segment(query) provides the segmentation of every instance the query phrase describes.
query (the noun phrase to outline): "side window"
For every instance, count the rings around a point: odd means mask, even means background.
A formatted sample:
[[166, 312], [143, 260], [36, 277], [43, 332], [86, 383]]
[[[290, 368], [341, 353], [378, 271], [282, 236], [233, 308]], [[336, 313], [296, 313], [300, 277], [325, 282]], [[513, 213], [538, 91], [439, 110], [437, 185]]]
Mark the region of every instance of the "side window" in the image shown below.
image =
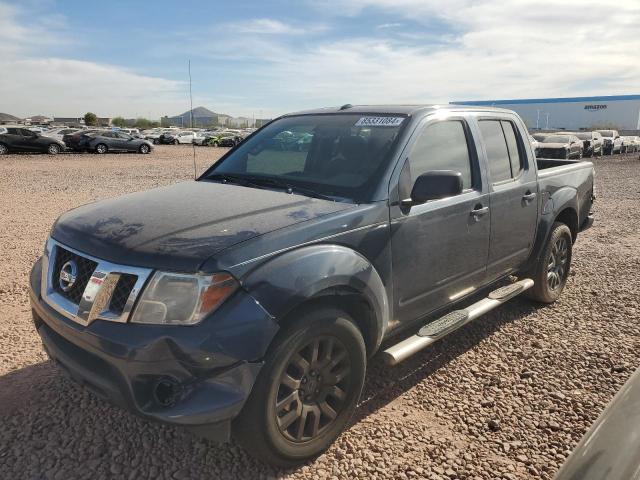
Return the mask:
[[462, 175], [464, 189], [472, 188], [472, 171], [470, 154], [463, 121], [455, 121], [443, 121], [429, 125], [421, 132], [412, 149], [409, 158], [412, 186], [417, 177], [427, 172], [437, 170], [448, 170], [459, 171]]
[[9, 134], [16, 135], [20, 135], [20, 129], [16, 128], [8, 128], [7, 131]]
[[511, 163], [507, 144], [500, 121], [496, 120], [480, 120], [479, 124], [482, 136], [485, 144], [491, 177], [492, 182], [495, 183], [511, 179]]
[[519, 152], [517, 136], [518, 134], [513, 123], [509, 121], [501, 121], [506, 140], [510, 159], [511, 169], [511, 176], [515, 179], [523, 168], [523, 162]]

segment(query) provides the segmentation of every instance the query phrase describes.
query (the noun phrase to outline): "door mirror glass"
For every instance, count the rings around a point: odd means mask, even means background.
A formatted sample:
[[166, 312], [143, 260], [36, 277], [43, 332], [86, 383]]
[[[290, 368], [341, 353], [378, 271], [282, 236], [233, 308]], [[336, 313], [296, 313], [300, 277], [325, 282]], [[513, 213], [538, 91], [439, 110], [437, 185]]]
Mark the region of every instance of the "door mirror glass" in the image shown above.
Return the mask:
[[411, 192], [411, 198], [403, 201], [406, 204], [421, 204], [431, 200], [439, 199], [457, 195], [463, 192], [463, 186], [462, 173], [449, 170], [439, 170], [427, 172], [417, 177]]

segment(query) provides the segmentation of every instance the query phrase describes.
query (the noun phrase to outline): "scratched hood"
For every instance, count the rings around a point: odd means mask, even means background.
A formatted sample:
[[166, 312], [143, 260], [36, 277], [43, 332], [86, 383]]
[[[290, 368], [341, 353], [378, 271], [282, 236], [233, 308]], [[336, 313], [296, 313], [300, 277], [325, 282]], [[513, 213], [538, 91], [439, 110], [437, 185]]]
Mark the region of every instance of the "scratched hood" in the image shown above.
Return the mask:
[[569, 143], [540, 143], [539, 146], [541, 148], [560, 149], [569, 147]]
[[221, 250], [260, 235], [352, 207], [352, 204], [328, 201], [283, 192], [208, 182], [193, 181], [122, 196], [79, 207], [62, 215], [53, 227], [52, 237], [62, 243], [90, 255], [116, 263], [187, 272], [196, 271], [202, 262]]

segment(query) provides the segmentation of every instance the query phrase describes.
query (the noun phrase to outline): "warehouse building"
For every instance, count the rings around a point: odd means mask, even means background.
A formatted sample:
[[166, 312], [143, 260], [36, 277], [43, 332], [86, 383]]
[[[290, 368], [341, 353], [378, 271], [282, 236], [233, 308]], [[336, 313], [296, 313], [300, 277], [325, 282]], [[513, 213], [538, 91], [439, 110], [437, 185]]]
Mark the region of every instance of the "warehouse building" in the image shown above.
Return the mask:
[[514, 110], [521, 116], [530, 129], [563, 129], [572, 130], [598, 128], [616, 128], [620, 130], [640, 130], [640, 95], [621, 95], [619, 96], [604, 96], [534, 99], [501, 100], [481, 101], [469, 101], [451, 102], [452, 104], [482, 106], [494, 106]]

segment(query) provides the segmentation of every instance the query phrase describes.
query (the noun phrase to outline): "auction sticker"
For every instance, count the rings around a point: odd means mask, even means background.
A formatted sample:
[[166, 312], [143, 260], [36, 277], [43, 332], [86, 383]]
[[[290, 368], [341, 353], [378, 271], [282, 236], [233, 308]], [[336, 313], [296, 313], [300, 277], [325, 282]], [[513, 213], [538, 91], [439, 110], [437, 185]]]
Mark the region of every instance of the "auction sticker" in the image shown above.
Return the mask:
[[401, 124], [405, 117], [391, 117], [384, 116], [380, 117], [362, 117], [355, 123], [354, 127], [397, 127]]

